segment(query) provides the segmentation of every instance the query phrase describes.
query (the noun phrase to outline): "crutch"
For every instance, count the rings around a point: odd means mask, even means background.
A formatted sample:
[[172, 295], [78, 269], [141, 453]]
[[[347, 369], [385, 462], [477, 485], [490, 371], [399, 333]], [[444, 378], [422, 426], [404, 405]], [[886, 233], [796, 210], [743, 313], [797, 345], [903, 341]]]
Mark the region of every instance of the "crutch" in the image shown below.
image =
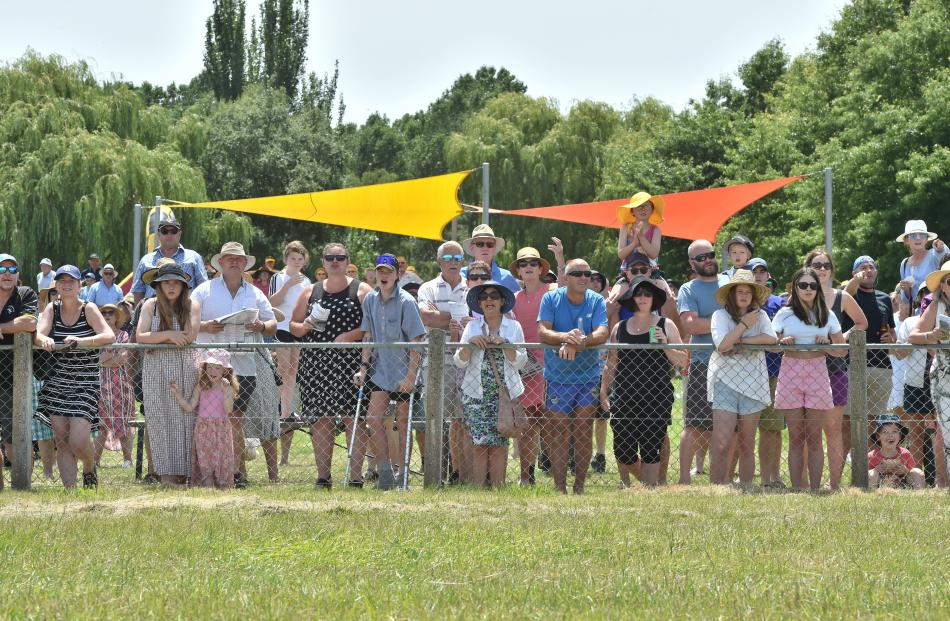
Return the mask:
[[352, 427], [350, 441], [346, 449], [347, 455], [347, 462], [345, 467], [344, 486], [348, 486], [350, 481], [350, 465], [353, 448], [355, 446], [357, 427], [359, 423], [359, 416], [363, 400], [364, 388], [362, 383], [358, 389], [356, 409]]
[[408, 491], [409, 487], [410, 461], [412, 445], [412, 435], [413, 410], [416, 393], [415, 389], [418, 384], [422, 368], [420, 364], [415, 377], [413, 386], [413, 390], [410, 394], [409, 406], [409, 410], [407, 418], [406, 444], [404, 455], [404, 465], [401, 472], [402, 479], [402, 491]]

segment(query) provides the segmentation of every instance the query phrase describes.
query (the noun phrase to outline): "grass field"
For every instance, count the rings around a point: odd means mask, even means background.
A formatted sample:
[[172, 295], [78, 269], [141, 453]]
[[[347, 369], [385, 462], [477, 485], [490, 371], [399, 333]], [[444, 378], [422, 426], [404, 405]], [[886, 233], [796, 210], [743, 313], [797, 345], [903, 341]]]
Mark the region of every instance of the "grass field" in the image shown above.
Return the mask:
[[545, 487], [491, 492], [455, 489], [439, 492], [312, 491], [307, 485], [287, 485], [224, 493], [197, 490], [176, 492], [134, 486], [68, 494], [51, 488], [29, 494], [6, 492], [0, 495], [0, 579], [5, 595], [0, 601], [1, 618], [443, 618], [447, 617], [566, 618], [864, 617], [944, 618], [950, 602], [950, 560], [940, 543], [950, 529], [950, 495], [938, 492], [848, 492], [826, 496], [798, 494], [743, 494], [726, 489], [675, 488], [655, 493], [598, 488], [583, 497], [558, 496]]

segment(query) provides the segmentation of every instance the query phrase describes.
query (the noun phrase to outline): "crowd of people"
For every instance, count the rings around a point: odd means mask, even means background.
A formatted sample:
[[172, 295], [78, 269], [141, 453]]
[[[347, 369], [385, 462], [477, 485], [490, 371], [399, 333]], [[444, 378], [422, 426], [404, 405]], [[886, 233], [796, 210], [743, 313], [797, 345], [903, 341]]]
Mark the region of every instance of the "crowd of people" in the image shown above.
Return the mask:
[[[897, 240], [908, 248], [893, 291], [878, 290], [877, 263], [869, 254], [854, 259], [848, 280], [838, 283], [830, 251], [818, 248], [807, 254], [783, 291], [749, 238], [736, 234], [717, 251], [709, 240], [696, 240], [688, 246], [689, 280], [678, 285], [660, 271], [663, 200], [641, 192], [619, 209], [618, 277], [598, 273], [582, 258], [567, 258], [559, 238], [550, 239], [551, 264], [535, 247], [521, 247], [508, 267], [495, 262], [506, 243], [486, 223], [475, 227], [469, 239], [441, 243], [433, 258], [439, 274], [425, 282], [404, 257], [383, 253], [361, 271], [342, 242], [324, 244], [312, 281], [306, 274], [311, 254], [299, 240], [285, 245], [280, 269], [272, 256], [259, 263], [238, 242], [228, 242], [208, 261], [180, 244], [182, 225], [170, 218], [158, 225], [159, 247], [139, 260], [128, 296], [116, 283], [117, 270], [93, 253], [83, 269], [42, 259], [35, 288], [26, 284], [16, 258], [0, 253], [0, 337], [8, 345], [16, 332], [34, 332], [36, 405], [33, 434], [46, 478], [52, 477], [54, 460], [64, 486], [98, 486], [97, 467], [104, 450], [121, 450], [128, 469], [138, 403], [144, 413], [150, 478], [168, 486], [246, 487], [246, 438], [258, 438], [272, 483], [289, 459], [294, 429], [305, 428], [311, 437], [318, 489], [333, 488], [333, 452], [340, 431], [346, 432], [346, 486], [391, 489], [407, 482], [413, 429], [420, 447], [424, 442], [423, 390], [430, 365], [422, 348], [386, 344], [424, 342], [431, 330], [445, 330], [451, 344], [441, 361], [443, 408], [448, 434], [448, 484], [505, 485], [511, 444], [515, 445], [518, 484], [535, 486], [539, 470], [548, 472], [557, 491], [584, 493], [588, 471], [605, 471], [608, 426], [621, 486], [666, 484], [676, 389], [683, 391], [678, 484], [689, 485], [708, 457], [711, 483], [751, 486], [786, 488], [781, 473], [783, 433], [788, 432], [787, 467], [792, 489], [838, 489], [850, 447], [847, 349], [819, 346], [846, 343], [858, 329], [870, 344], [910, 343], [917, 348], [867, 350], [869, 480], [875, 485], [925, 486], [924, 459], [932, 435], [935, 483], [947, 486], [945, 447], [950, 447], [950, 349], [933, 347], [950, 341], [950, 249], [919, 220], [910, 220]], [[0, 427], [5, 457], [12, 458], [12, 390], [0, 390]], [[0, 350], [0, 377], [12, 384], [12, 352]], [[228, 352], [213, 343], [281, 343]], [[108, 344], [132, 342], [154, 346], [146, 349], [109, 349]], [[307, 346], [328, 343], [366, 344], [348, 347]]]

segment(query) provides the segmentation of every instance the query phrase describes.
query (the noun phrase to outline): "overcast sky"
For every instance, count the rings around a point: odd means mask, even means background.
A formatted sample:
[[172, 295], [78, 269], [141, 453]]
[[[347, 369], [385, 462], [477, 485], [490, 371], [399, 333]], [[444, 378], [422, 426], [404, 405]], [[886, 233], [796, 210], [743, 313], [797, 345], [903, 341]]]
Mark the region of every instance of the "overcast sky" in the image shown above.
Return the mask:
[[[737, 67], [771, 38], [781, 38], [792, 56], [815, 47], [816, 35], [830, 27], [845, 0], [706, 0], [548, 1], [486, 0], [465, 3], [412, 0], [372, 0], [323, 2], [312, 0], [308, 69], [323, 75], [338, 58], [341, 66], [340, 86], [346, 105], [346, 121], [361, 122], [375, 110], [394, 118], [425, 108], [462, 73], [473, 72], [481, 65], [504, 66], [528, 86], [529, 95], [555, 98], [566, 111], [574, 100], [593, 99], [624, 108], [635, 97], [655, 96], [679, 109], [691, 98], [701, 98], [706, 80], [734, 74]], [[44, 54], [58, 53], [70, 60], [86, 59], [103, 81], [118, 76], [136, 83], [186, 82], [201, 71], [205, 20], [212, 10], [211, 0], [167, 0], [148, 2], [124, 0], [48, 1], [7, 0], [0, 2], [0, 60], [9, 63], [30, 47]], [[257, 0], [248, 0], [248, 13], [257, 15]]]

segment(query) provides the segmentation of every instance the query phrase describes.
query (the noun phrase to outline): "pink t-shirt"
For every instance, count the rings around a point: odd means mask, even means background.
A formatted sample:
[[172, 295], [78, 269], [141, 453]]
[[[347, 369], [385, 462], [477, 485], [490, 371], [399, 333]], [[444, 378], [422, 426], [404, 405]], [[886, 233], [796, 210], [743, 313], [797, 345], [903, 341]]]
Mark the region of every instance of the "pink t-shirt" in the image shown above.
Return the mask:
[[[515, 294], [515, 305], [513, 310], [515, 318], [521, 326], [526, 343], [538, 343], [538, 317], [542, 298], [548, 291], [548, 286], [543, 286], [536, 291], [529, 294], [523, 289]], [[531, 349], [528, 353], [539, 365], [543, 359], [543, 349]]]
[[225, 409], [225, 398], [222, 388], [215, 388], [213, 389], [202, 389], [200, 396], [197, 411], [198, 418], [209, 419], [216, 419], [227, 418], [227, 413]]
[[[882, 453], [880, 447], [876, 447], [868, 452], [868, 466], [869, 470], [873, 470], [887, 458]], [[916, 463], [913, 457], [909, 451], [902, 447], [897, 447], [898, 455], [905, 467], [909, 470], [916, 467]]]

